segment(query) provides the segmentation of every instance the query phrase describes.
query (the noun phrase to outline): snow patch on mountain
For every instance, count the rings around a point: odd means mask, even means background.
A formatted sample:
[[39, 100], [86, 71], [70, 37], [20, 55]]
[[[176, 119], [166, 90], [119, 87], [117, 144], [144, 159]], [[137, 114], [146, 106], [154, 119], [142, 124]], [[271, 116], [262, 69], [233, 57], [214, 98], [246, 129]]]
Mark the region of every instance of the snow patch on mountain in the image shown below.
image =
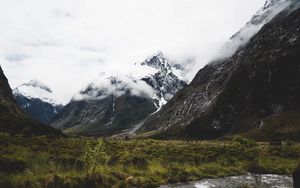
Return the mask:
[[[145, 66], [149, 68], [149, 67], [153, 68], [153, 72], [147, 74], [149, 75], [153, 75], [153, 73], [168, 71], [168, 72], [166, 75], [171, 72], [181, 80], [185, 80], [185, 68], [180, 64], [165, 57], [163, 53], [160, 51], [157, 52], [157, 53], [153, 55], [148, 57], [146, 60], [141, 63], [137, 63], [134, 65], [138, 65], [142, 66], [145, 70]], [[193, 62], [187, 62], [190, 63], [195, 63]]]
[[27, 83], [25, 83], [13, 89], [13, 92], [14, 96], [20, 95], [25, 97], [29, 99], [39, 99], [44, 102], [51, 104], [54, 106], [60, 105], [64, 103], [58, 99], [60, 98], [56, 96], [55, 95], [51, 88], [41, 82], [37, 80], [32, 80]]

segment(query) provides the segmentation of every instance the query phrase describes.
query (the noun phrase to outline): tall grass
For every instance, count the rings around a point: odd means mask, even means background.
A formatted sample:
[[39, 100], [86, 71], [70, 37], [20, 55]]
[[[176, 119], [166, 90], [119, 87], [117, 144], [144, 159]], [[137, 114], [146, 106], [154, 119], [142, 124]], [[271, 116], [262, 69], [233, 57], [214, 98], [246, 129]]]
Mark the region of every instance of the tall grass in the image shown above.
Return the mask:
[[236, 137], [228, 141], [172, 141], [146, 140], [112, 140], [81, 138], [55, 138], [37, 137], [29, 138], [21, 136], [13, 138], [5, 134], [0, 134], [0, 187], [104, 187], [156, 187], [162, 184], [177, 182], [182, 182], [198, 180], [204, 178], [213, 178], [247, 173], [248, 172], [290, 174], [297, 165], [300, 154], [300, 144], [287, 142], [284, 146], [271, 146], [266, 143], [259, 143], [240, 137]]

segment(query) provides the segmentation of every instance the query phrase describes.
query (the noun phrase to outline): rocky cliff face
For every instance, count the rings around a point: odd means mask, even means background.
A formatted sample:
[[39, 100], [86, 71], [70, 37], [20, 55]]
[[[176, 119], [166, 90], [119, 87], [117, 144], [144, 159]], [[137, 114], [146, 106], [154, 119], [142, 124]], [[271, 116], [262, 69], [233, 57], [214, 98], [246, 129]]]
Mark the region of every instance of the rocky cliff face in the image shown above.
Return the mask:
[[63, 106], [63, 105], [56, 101], [52, 90], [47, 86], [39, 81], [33, 80], [32, 80], [27, 83], [25, 83], [13, 89], [13, 94], [16, 101], [19, 106], [32, 117], [38, 121], [42, 123], [47, 125], [49, 124], [51, 119], [62, 110]]
[[23, 112], [19, 106], [16, 103], [13, 96], [12, 91], [8, 83], [8, 81], [0, 66], [0, 132], [7, 132], [11, 134], [15, 134], [36, 135], [51, 135], [58, 136], [62, 135], [62, 133], [50, 127], [41, 124], [33, 120]]
[[12, 91], [8, 83], [8, 81], [3, 72], [0, 66], [0, 106], [1, 104], [0, 112], [2, 113], [6, 112], [15, 113], [17, 117], [18, 116], [22, 117], [23, 116], [22, 112], [17, 106], [15, 103], [12, 93]]
[[169, 100], [170, 100], [177, 91], [185, 86], [186, 82], [182, 78], [183, 68], [176, 64], [174, 64], [164, 57], [162, 53], [158, 53], [141, 63], [136, 63], [133, 69], [135, 72], [124, 74], [117, 72], [109, 72], [101, 73], [98, 79], [93, 82], [86, 88], [73, 98], [73, 100], [64, 108], [62, 112], [55, 117], [51, 125], [56, 128], [61, 129], [68, 133], [88, 135], [96, 135], [107, 136], [127, 132], [133, 132], [148, 116], [157, 111]]
[[178, 92], [162, 110], [148, 119], [148, 120], [138, 132], [143, 132], [154, 131], [153, 134], [158, 137], [169, 138], [176, 138], [181, 137], [209, 139], [238, 133], [258, 139], [263, 140], [300, 139], [299, 115], [300, 99], [300, 42], [299, 38], [300, 34], [300, 14], [299, 3], [296, 1], [291, 1], [292, 5], [290, 5], [262, 28], [246, 45], [241, 47], [233, 56], [210, 63], [200, 70], [190, 85]]

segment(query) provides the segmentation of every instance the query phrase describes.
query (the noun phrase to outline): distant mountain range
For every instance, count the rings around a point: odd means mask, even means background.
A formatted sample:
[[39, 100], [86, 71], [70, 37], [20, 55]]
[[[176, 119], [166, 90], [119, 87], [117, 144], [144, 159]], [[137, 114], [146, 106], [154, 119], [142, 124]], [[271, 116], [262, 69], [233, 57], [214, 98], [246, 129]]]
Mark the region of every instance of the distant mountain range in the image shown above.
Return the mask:
[[171, 99], [176, 92], [188, 84], [183, 80], [184, 72], [184, 67], [169, 60], [160, 52], [150, 57], [141, 63], [135, 63], [132, 67], [132, 73], [110, 72], [101, 73], [98, 78], [77, 94], [65, 108], [54, 119], [51, 125], [56, 128], [61, 129], [68, 133], [87, 135], [112, 135], [122, 133], [131, 132], [139, 127], [147, 117], [156, 112]]
[[[210, 139], [239, 134], [260, 140], [269, 140], [300, 139], [300, 118], [299, 114], [300, 110], [300, 19], [299, 1], [267, 1], [265, 6], [249, 23], [256, 24], [267, 23], [250, 40], [239, 46], [233, 56], [213, 61], [200, 70], [192, 82], [186, 87], [180, 91], [157, 113], [148, 119], [138, 132], [150, 134], [157, 138], [179, 138]], [[242, 31], [232, 37], [231, 41], [235, 42], [234, 38], [241, 38]]]
[[56, 101], [52, 90], [47, 86], [41, 82], [36, 80], [32, 80], [27, 83], [25, 83], [13, 89], [13, 93], [14, 97], [17, 102], [17, 103], [23, 110], [29, 114], [35, 119], [44, 124], [49, 124], [51, 119], [58, 113], [62, 110], [63, 106], [63, 105]]

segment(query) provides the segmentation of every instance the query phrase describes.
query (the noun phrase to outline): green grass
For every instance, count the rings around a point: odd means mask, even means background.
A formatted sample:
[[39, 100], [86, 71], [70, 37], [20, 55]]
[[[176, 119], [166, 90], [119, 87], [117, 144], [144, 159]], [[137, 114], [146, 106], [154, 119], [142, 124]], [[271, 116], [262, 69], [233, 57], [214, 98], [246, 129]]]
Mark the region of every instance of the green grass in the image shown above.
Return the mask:
[[0, 136], [0, 187], [89, 187], [156, 187], [162, 184], [177, 182], [184, 182], [198, 180], [204, 178], [213, 178], [248, 173], [246, 172], [264, 173], [291, 174], [296, 167], [300, 156], [300, 145], [296, 143], [285, 144], [282, 148], [277, 146], [270, 146], [266, 143], [257, 143], [237, 136], [232, 141], [163, 141], [146, 139], [126, 140], [106, 140], [86, 138], [58, 138], [36, 137], [31, 138], [20, 136], [11, 137], [3, 132]]

